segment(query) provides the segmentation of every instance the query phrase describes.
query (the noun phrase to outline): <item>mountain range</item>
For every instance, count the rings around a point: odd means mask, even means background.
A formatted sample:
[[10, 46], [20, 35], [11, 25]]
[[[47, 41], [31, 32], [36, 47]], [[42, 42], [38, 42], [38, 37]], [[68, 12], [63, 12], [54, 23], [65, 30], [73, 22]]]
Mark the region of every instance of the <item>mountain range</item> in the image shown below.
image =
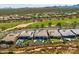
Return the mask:
[[71, 5], [59, 6], [49, 6], [45, 8], [79, 8], [79, 4], [75, 5]]

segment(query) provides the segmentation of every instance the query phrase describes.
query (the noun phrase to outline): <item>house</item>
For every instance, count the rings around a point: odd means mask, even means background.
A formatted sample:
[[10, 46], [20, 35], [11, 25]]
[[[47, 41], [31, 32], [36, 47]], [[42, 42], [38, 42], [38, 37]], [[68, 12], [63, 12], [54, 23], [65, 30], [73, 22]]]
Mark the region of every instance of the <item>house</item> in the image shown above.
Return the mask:
[[26, 30], [22, 31], [17, 40], [16, 43], [17, 46], [22, 47], [29, 45], [30, 41], [32, 41], [33, 33], [35, 31], [31, 30], [25, 31]]
[[30, 31], [22, 31], [19, 37], [17, 38], [20, 39], [25, 40], [25, 39], [29, 40], [32, 32]]
[[0, 20], [3, 20], [5, 18], [2, 16], [0, 16]]
[[49, 34], [51, 38], [58, 38], [56, 37], [61, 38], [61, 34], [57, 31], [59, 30], [48, 30]]
[[71, 29], [76, 36], [79, 36], [79, 29]]
[[48, 37], [47, 31], [45, 30], [38, 30], [36, 31], [34, 36], [36, 36], [34, 38], [38, 40], [41, 39], [47, 39]]
[[44, 30], [39, 29], [38, 31], [37, 29], [34, 35], [34, 43], [37, 44], [42, 44], [46, 42], [47, 42], [48, 36], [47, 32], [48, 31]]
[[62, 37], [67, 38], [75, 38], [75, 34], [69, 29], [65, 29], [67, 30], [63, 29], [59, 31], [62, 35]]
[[0, 39], [1, 39], [7, 35], [9, 33], [7, 32], [0, 32]]
[[15, 34], [13, 33], [11, 33], [9, 34], [1, 40], [0, 45], [2, 47], [9, 47], [15, 43], [19, 35], [19, 33]]

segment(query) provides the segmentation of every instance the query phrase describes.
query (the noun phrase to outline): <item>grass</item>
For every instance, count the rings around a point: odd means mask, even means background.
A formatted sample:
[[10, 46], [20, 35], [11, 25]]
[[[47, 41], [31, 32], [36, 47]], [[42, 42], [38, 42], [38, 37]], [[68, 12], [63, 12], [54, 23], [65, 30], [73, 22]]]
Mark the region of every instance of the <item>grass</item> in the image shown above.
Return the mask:
[[9, 28], [14, 27], [20, 24], [26, 24], [32, 21], [27, 21], [21, 20], [23, 21], [18, 21], [12, 22], [0, 23], [0, 29], [4, 30]]
[[52, 39], [51, 41], [55, 43], [57, 42], [61, 42], [61, 40], [59, 39]]
[[40, 22], [38, 22], [31, 25], [34, 27], [36, 27], [38, 25], [40, 28], [43, 23], [45, 25], [43, 26], [48, 26], [48, 22], [49, 24], [51, 22], [54, 26], [54, 24], [61, 23], [62, 25], [67, 23], [70, 24], [76, 21], [78, 24], [79, 22], [79, 18], [74, 18], [72, 19], [59, 20], [51, 20]]
[[[78, 24], [79, 22], [79, 18], [72, 18], [74, 19], [70, 19], [60, 20], [49, 20], [41, 22], [37, 22], [31, 25], [32, 27], [36, 27], [38, 25], [40, 28], [43, 23], [45, 25], [43, 26], [48, 26], [48, 22], [49, 24], [51, 21], [52, 25], [59, 23], [63, 24], [61, 25], [68, 23], [66, 24], [70, 24], [76, 21]], [[21, 21], [16, 21], [14, 22], [10, 21], [12, 22], [0, 23], [0, 29], [5, 30], [5, 29], [13, 27], [20, 24], [25, 24], [30, 22], [32, 21], [19, 20]]]

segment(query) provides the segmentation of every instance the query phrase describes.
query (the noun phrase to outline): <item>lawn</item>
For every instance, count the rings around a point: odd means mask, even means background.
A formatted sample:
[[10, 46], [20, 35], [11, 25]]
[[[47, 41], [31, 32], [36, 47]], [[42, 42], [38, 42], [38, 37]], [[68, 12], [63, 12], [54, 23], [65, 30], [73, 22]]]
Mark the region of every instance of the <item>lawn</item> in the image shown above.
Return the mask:
[[45, 26], [49, 25], [47, 24], [51, 22], [53, 24], [61, 23], [62, 25], [67, 23], [68, 24], [72, 23], [76, 21], [78, 24], [79, 22], [79, 18], [74, 18], [72, 19], [59, 20], [50, 20], [41, 22], [37, 22], [31, 25], [34, 27], [36, 27], [38, 24], [39, 28], [43, 23], [44, 25]]

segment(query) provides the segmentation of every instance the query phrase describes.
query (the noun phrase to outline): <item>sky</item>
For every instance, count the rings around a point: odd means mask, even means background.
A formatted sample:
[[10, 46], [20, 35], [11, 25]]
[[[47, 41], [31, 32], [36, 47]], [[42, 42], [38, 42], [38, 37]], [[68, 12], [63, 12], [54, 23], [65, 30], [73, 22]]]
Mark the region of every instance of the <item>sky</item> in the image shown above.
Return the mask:
[[[17, 8], [28, 7], [42, 7], [53, 6], [57, 5], [58, 7], [58, 4], [0, 4], [0, 8], [11, 8], [9, 7], [13, 8]], [[63, 5], [61, 4], [60, 4], [61, 6]]]
[[10, 7], [15, 8], [28, 7], [41, 7], [48, 6], [61, 5], [74, 5], [79, 4], [79, 0], [0, 0], [0, 8], [9, 8]]
[[[61, 6], [65, 5], [63, 6], [72, 5], [70, 4], [0, 4], [0, 8], [17, 8], [30, 7], [42, 7], [55, 6]], [[73, 5], [75, 5], [74, 3]]]

